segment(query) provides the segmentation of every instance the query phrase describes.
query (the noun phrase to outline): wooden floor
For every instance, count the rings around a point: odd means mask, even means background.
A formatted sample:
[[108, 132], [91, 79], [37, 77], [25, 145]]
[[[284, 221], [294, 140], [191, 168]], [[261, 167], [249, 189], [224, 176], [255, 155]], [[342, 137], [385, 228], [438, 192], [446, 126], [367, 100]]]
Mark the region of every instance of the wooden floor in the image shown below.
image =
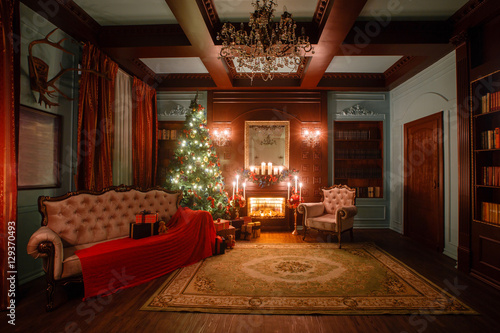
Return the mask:
[[[138, 310], [162, 283], [166, 277], [159, 278], [149, 283], [127, 289], [106, 298], [82, 302], [83, 288], [78, 284], [56, 290], [56, 309], [50, 313], [45, 313], [45, 280], [41, 278], [20, 287], [18, 295], [16, 332], [198, 332], [216, 332], [220, 333], [237, 332], [417, 332], [500, 332], [500, 291], [456, 270], [454, 260], [425, 248], [398, 233], [388, 230], [355, 230], [355, 241], [363, 242], [368, 241], [373, 242], [439, 286], [446, 289], [480, 313], [479, 315], [439, 315], [433, 316], [416, 314], [406, 315], [332, 316], [326, 315], [254, 315], [140, 311]], [[264, 243], [289, 243], [302, 242], [302, 237], [291, 235], [288, 231], [278, 233], [262, 233], [261, 237], [252, 241]], [[314, 234], [305, 241], [309, 243], [330, 241], [325, 237], [321, 237]], [[6, 332], [4, 326], [0, 326], [0, 332]], [[349, 236], [347, 233], [344, 240], [348, 241]]]

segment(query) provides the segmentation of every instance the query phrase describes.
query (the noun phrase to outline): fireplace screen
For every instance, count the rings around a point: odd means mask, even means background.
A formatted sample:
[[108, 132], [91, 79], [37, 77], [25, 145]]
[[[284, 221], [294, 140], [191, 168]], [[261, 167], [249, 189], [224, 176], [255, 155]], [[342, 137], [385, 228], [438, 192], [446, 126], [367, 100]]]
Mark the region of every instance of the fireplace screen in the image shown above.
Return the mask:
[[273, 219], [281, 219], [285, 218], [285, 198], [279, 197], [271, 197], [273, 198], [265, 197], [250, 197], [248, 200], [248, 212], [249, 216], [258, 218]]

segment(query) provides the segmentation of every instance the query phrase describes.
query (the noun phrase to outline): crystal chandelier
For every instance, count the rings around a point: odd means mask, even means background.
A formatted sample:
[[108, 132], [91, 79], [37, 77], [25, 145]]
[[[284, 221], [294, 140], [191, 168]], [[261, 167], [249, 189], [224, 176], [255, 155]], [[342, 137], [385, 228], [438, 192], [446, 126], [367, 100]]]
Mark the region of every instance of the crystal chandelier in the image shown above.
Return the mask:
[[309, 41], [309, 37], [304, 35], [306, 29], [302, 28], [301, 36], [295, 37], [296, 22], [292, 18], [292, 14], [288, 13], [285, 8], [284, 12], [281, 16], [280, 22], [272, 22], [277, 4], [274, 0], [263, 0], [261, 5], [259, 0], [252, 4], [255, 9], [254, 13], [250, 13], [250, 18], [247, 30], [242, 22], [238, 31], [231, 23], [224, 23], [222, 29], [217, 35], [217, 40], [222, 40], [222, 46], [219, 59], [224, 58], [229, 66], [237, 72], [243, 73], [253, 81], [254, 77], [260, 77], [265, 81], [273, 79], [275, 74], [289, 74], [298, 70], [299, 66], [303, 66], [303, 60], [308, 52], [315, 53]]

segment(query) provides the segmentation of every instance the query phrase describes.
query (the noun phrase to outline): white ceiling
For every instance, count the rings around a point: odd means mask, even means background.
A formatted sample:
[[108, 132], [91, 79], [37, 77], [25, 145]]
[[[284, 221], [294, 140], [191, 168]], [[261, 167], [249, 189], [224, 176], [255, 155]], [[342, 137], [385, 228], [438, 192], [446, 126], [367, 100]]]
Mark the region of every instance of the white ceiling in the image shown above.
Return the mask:
[[140, 25], [163, 24], [176, 24], [177, 22], [173, 14], [167, 4], [165, 0], [73, 0], [79, 6], [93, 18], [102, 26], [117, 25]]
[[447, 19], [469, 1], [467, 0], [368, 0], [360, 15], [360, 19], [364, 18], [368, 19], [380, 17], [387, 22], [387, 18], [394, 20], [412, 19], [413, 20], [424, 20], [428, 19], [433, 20]]
[[[216, 10], [221, 22], [248, 22], [250, 13], [255, 11], [251, 3], [256, 0], [213, 0]], [[317, 0], [311, 0], [305, 1], [303, 0], [277, 0], [277, 6], [274, 13], [276, 22], [284, 11], [284, 6], [286, 6], [286, 10], [291, 13], [293, 18], [297, 21], [311, 21], [317, 6]]]
[[140, 60], [146, 64], [149, 68], [157, 74], [182, 74], [180, 73], [197, 74], [208, 73], [208, 71], [204, 65], [200, 58], [191, 57], [193, 58], [140, 58]]
[[398, 55], [396, 56], [335, 56], [325, 72], [327, 73], [383, 73], [403, 56]]

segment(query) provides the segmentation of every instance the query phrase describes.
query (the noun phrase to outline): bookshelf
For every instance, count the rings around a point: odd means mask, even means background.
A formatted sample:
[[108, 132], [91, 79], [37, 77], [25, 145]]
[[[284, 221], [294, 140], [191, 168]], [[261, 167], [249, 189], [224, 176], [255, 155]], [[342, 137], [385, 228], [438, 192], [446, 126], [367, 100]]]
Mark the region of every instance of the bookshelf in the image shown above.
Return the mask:
[[162, 186], [166, 183], [166, 172], [171, 160], [174, 155], [178, 140], [179, 133], [183, 127], [184, 121], [158, 121], [158, 154], [157, 177], [157, 185]]
[[500, 79], [500, 70], [478, 79], [470, 83], [471, 109], [471, 115], [470, 119], [471, 125], [472, 199], [471, 248], [471, 270], [472, 274], [496, 286], [500, 286], [500, 265], [490, 263], [498, 263], [497, 259], [490, 260], [499, 254], [496, 250], [500, 241], [500, 88], [497, 83]]
[[383, 187], [384, 183], [383, 174], [383, 121], [334, 121], [334, 184], [344, 184], [356, 189], [356, 198], [382, 198], [384, 194]]

